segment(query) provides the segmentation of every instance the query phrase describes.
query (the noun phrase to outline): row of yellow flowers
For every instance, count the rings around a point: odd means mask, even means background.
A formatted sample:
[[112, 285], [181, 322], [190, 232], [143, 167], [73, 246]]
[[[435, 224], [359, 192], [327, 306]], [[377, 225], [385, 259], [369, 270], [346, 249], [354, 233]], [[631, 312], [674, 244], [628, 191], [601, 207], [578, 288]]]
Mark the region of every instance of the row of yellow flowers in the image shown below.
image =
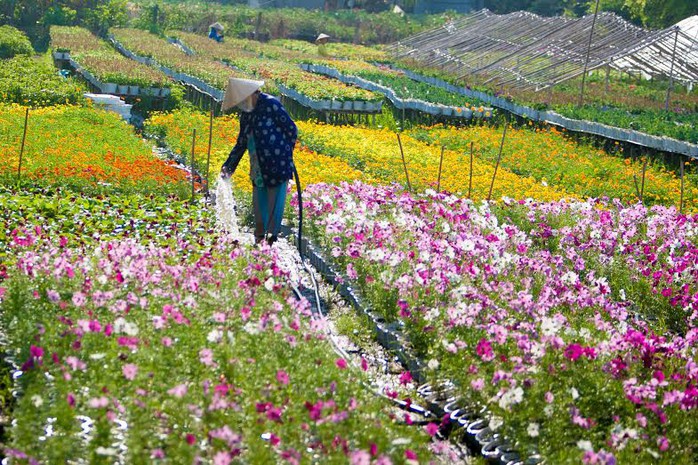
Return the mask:
[[[618, 198], [625, 202], [635, 202], [638, 198], [638, 189], [643, 195], [643, 201], [648, 204], [678, 205], [681, 197], [681, 180], [676, 174], [679, 161], [669, 169], [658, 160], [649, 160], [645, 169], [644, 192], [642, 192], [642, 172], [646, 159], [642, 157], [633, 158], [623, 157], [619, 150], [616, 156], [604, 150], [572, 140], [556, 129], [545, 130], [519, 129], [509, 128], [504, 147], [501, 166], [515, 171], [523, 176], [529, 176], [562, 190], [573, 193], [582, 198], [592, 197], [597, 198], [601, 197]], [[420, 128], [407, 132], [413, 137], [433, 145], [443, 145], [460, 153], [467, 153], [472, 141], [478, 157], [491, 162], [496, 160], [502, 137], [502, 129], [483, 126], [460, 128], [438, 126], [430, 129]], [[686, 174], [684, 181], [684, 208], [694, 211], [698, 207], [698, 175]]]
[[[334, 183], [359, 179], [369, 182], [398, 182], [406, 184], [404, 171], [396, 135], [392, 131], [333, 126], [318, 123], [298, 121], [300, 143], [296, 149], [294, 158], [302, 183], [309, 184], [321, 182]], [[176, 151], [190, 156], [193, 129], [197, 128], [196, 159], [203, 160], [207, 151], [208, 137], [208, 116], [202, 113], [181, 110], [173, 113], [153, 115], [146, 123], [146, 131], [166, 137], [166, 141]], [[421, 190], [436, 187], [440, 160], [440, 148], [419, 141], [405, 134], [402, 139], [410, 181], [413, 188]], [[570, 196], [565, 190], [548, 187], [532, 178], [519, 176], [500, 166], [492, 193], [494, 199], [506, 196], [517, 198], [531, 197], [541, 200], [552, 200]], [[237, 116], [226, 116], [214, 119], [210, 169], [210, 176], [215, 177], [235, 142], [239, 128]], [[469, 189], [469, 158], [458, 152], [446, 150], [444, 156], [440, 187], [455, 193], [466, 195]], [[479, 200], [487, 197], [494, 172], [494, 164], [477, 156], [473, 163], [472, 197]], [[244, 157], [234, 177], [235, 184], [242, 190], [250, 191], [248, 158]]]
[[[69, 106], [53, 106], [30, 111], [24, 150], [22, 158], [21, 176], [45, 183], [88, 188], [134, 190], [138, 191], [177, 192], [186, 185], [186, 173], [155, 157], [149, 144], [144, 141], [116, 114], [87, 107]], [[17, 176], [26, 108], [18, 105], [0, 105], [0, 177], [14, 180]]]
[[[406, 176], [396, 134], [388, 129], [369, 129], [345, 126], [340, 127], [310, 122], [298, 122], [302, 142], [314, 150], [346, 160], [350, 165], [384, 182], [399, 182], [406, 185]], [[470, 194], [474, 200], [487, 198], [495, 171], [495, 164], [478, 156], [474, 157], [472, 169], [472, 191], [470, 187], [470, 157], [459, 151], [445, 150], [439, 188], [462, 195]], [[404, 133], [401, 138], [409, 180], [413, 188], [421, 190], [436, 187], [439, 183], [440, 147], [426, 144]], [[490, 198], [498, 199], [504, 196], [520, 199], [528, 197], [544, 201], [571, 197], [570, 193], [561, 188], [553, 188], [529, 176], [521, 176], [504, 167], [499, 166]]]

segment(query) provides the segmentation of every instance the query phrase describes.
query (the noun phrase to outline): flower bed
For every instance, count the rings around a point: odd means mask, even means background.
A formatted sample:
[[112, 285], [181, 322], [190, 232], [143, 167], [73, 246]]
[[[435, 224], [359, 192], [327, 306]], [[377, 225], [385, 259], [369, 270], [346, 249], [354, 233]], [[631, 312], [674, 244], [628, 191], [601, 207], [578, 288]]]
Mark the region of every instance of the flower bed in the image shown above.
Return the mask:
[[52, 26], [51, 31], [51, 47], [56, 52], [69, 51], [72, 59], [77, 63], [79, 68], [89, 73], [86, 77], [89, 81], [89, 74], [93, 75], [99, 83], [108, 83], [120, 85], [136, 86], [144, 88], [161, 88], [170, 86], [168, 78], [161, 72], [137, 62], [125, 58], [106, 43], [93, 35], [86, 29], [75, 27]]
[[[622, 158], [568, 139], [558, 130], [524, 130], [509, 128], [501, 165], [523, 176], [529, 176], [553, 186], [557, 186], [582, 198], [593, 197], [618, 198], [625, 202], [635, 202], [638, 198], [633, 179], [634, 174], [640, 187], [643, 159]], [[411, 136], [428, 144], [444, 145], [450, 149], [464, 153], [469, 151], [471, 141], [475, 143], [475, 150], [491, 162], [495, 162], [501, 141], [501, 130], [485, 127], [449, 128], [442, 125], [429, 129], [419, 128], [408, 131]], [[643, 201], [650, 204], [678, 205], [680, 198], [680, 181], [674, 172], [658, 161], [651, 161], [647, 167]], [[685, 180], [684, 207], [692, 211], [698, 208], [698, 179], [687, 171]]]
[[[398, 182], [406, 186], [404, 170], [396, 134], [386, 129], [379, 130], [350, 127], [340, 127], [303, 121], [299, 121], [300, 141], [312, 150], [344, 160], [351, 166], [385, 183]], [[436, 187], [440, 160], [440, 147], [431, 146], [404, 134], [402, 140], [410, 180], [414, 189], [421, 190]], [[497, 175], [492, 193], [492, 199], [498, 199], [503, 196], [526, 197], [547, 200], [558, 199], [569, 196], [564, 190], [547, 186], [528, 176], [520, 176], [500, 166]], [[440, 188], [448, 191], [467, 195], [469, 188], [470, 160], [466, 153], [445, 150]], [[482, 199], [487, 197], [494, 172], [494, 165], [476, 156], [473, 165], [472, 198]]]
[[[22, 178], [46, 184], [66, 186], [82, 189], [109, 191], [130, 191], [172, 193], [183, 193], [186, 189], [186, 176], [184, 172], [169, 165], [152, 154], [152, 147], [136, 136], [132, 129], [115, 114], [89, 108], [58, 106], [31, 111], [22, 163]], [[5, 155], [0, 162], [0, 174], [4, 182], [15, 184], [26, 108], [16, 105], [2, 107], [2, 117], [0, 121], [0, 132], [6, 135], [0, 139], [0, 149]]]
[[3, 60], [0, 69], [0, 101], [6, 103], [15, 103], [33, 107], [40, 107], [61, 104], [76, 104], [84, 101], [83, 94], [86, 90], [78, 81], [72, 78], [65, 78], [59, 75], [53, 65], [49, 55], [41, 57], [19, 57]]
[[686, 217], [666, 208], [624, 207], [617, 203], [559, 203], [510, 202], [494, 209], [440, 194], [413, 196], [396, 187], [373, 187], [356, 183], [338, 186], [318, 185], [307, 188], [303, 205], [310, 218], [311, 236], [329, 251], [351, 283], [367, 297], [373, 309], [402, 327], [416, 351], [424, 358], [434, 379], [452, 378], [475, 411], [487, 407], [490, 428], [509, 436], [526, 455], [538, 451], [551, 463], [693, 463], [698, 453], [693, 439], [698, 432], [695, 410], [698, 405], [698, 365], [694, 359], [698, 342], [698, 279], [698, 250], [695, 245], [698, 217]]
[[[13, 412], [14, 422], [4, 452], [15, 463], [114, 462], [187, 463], [200, 460], [216, 463], [304, 463], [317, 460], [360, 463], [372, 459], [384, 464], [430, 458], [426, 434], [402, 426], [384, 402], [358, 387], [364, 374], [347, 369], [346, 361], [334, 355], [324, 337], [324, 324], [311, 321], [308, 301], [294, 299], [287, 283], [289, 276], [273, 250], [251, 250], [211, 232], [212, 225], [183, 234], [183, 227], [195, 225], [185, 215], [164, 225], [178, 239], [171, 247], [139, 242], [136, 238], [116, 240], [86, 234], [110, 229], [100, 224], [119, 200], [110, 205], [81, 196], [79, 204], [94, 215], [85, 217], [85, 234], [76, 239], [55, 236], [56, 228], [37, 226], [13, 231], [9, 244], [18, 265], [0, 279], [0, 317], [5, 337], [3, 348], [18, 370], [14, 376], [19, 394]], [[170, 208], [164, 201], [149, 207], [132, 198], [123, 205], [146, 219]]]
[[379, 61], [385, 61], [389, 60], [387, 53], [378, 48], [365, 46], [356, 44], [332, 42], [325, 45], [324, 50], [327, 55], [320, 55], [318, 45], [311, 42], [288, 39], [279, 39], [269, 42], [269, 45], [278, 46], [297, 52], [303, 57], [314, 56], [321, 59], [328, 57], [341, 58], [352, 60]]

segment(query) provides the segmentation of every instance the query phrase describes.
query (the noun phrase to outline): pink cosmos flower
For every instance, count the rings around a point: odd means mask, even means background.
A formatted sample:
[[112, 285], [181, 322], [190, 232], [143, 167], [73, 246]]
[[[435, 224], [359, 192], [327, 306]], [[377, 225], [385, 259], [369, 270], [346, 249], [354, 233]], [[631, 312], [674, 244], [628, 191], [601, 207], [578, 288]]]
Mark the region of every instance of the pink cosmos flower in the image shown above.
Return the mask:
[[400, 375], [399, 380], [400, 384], [405, 385], [413, 381], [412, 375], [409, 371], [405, 371]]
[[367, 371], [368, 369], [368, 364], [365, 358], [362, 357], [361, 360], [361, 368], [363, 371]]
[[102, 397], [95, 398], [91, 398], [88, 402], [88, 406], [91, 408], [104, 408], [108, 406], [109, 404], [109, 399], [104, 396], [100, 396]]
[[415, 452], [410, 449], [407, 449], [405, 452], [405, 458], [408, 460], [417, 460], [418, 458]]
[[369, 453], [365, 451], [361, 450], [352, 451], [350, 455], [350, 461], [351, 465], [370, 465], [371, 457]]
[[231, 463], [232, 459], [231, 455], [227, 452], [225, 451], [219, 451], [213, 458], [213, 465], [228, 465]]
[[347, 362], [342, 358], [338, 358], [337, 360], [336, 358], [335, 364], [338, 368], [343, 370], [347, 368]]
[[277, 381], [283, 385], [288, 385], [290, 381], [289, 375], [283, 370], [278, 370], [276, 376]]
[[185, 439], [188, 445], [194, 445], [196, 442], [196, 438], [193, 434], [189, 433], [187, 435], [186, 433]]
[[138, 366], [134, 364], [127, 364], [123, 366], [122, 371], [125, 378], [130, 381], [134, 380], [138, 372]]
[[182, 398], [187, 393], [188, 389], [187, 385], [183, 383], [172, 388], [167, 391], [168, 393], [169, 394], [177, 398]]
[[206, 349], [202, 349], [199, 353], [199, 358], [201, 363], [207, 366], [211, 367], [216, 366], [216, 364], [213, 359], [213, 352], [211, 349], [205, 348]]
[[436, 423], [428, 423], [424, 428], [427, 433], [431, 436], [434, 436], [439, 430], [439, 425]]

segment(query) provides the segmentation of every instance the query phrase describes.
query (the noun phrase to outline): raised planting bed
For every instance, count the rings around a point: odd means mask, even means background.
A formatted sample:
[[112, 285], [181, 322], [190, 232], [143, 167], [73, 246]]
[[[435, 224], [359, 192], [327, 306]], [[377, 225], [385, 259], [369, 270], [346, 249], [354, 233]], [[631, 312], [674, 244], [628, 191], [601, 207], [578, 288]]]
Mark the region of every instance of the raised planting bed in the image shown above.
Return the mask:
[[120, 95], [166, 97], [170, 92], [170, 82], [165, 74], [140, 63], [135, 62], [126, 58], [113, 49], [110, 45], [93, 35], [87, 30], [82, 28], [53, 26], [51, 30], [51, 48], [57, 53], [88, 81], [102, 92]]

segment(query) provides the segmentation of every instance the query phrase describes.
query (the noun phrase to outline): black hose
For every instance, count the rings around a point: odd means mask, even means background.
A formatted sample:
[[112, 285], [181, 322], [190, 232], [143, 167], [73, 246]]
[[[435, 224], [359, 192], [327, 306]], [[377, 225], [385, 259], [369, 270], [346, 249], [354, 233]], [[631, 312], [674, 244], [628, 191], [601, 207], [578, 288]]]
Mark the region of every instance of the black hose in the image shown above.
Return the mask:
[[301, 185], [298, 173], [296, 169], [295, 165], [293, 165], [293, 172], [295, 180], [297, 190], [299, 210], [298, 227], [298, 242], [297, 240], [299, 254], [302, 262], [304, 262], [302, 247], [302, 233], [303, 211], [302, 196], [301, 189]]

